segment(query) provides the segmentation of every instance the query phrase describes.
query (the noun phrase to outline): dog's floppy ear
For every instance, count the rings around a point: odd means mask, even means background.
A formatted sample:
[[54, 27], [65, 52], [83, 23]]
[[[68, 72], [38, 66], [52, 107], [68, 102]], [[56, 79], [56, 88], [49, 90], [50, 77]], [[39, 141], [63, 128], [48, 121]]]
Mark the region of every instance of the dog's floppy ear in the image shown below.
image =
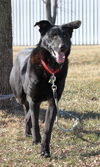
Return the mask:
[[80, 27], [81, 23], [82, 22], [78, 20], [76, 21], [75, 21], [62, 25], [63, 30], [64, 29], [68, 29], [70, 34], [70, 37], [72, 37], [73, 28], [74, 29], [76, 29]]
[[45, 35], [46, 32], [53, 26], [50, 22], [46, 20], [41, 20], [43, 21], [35, 22], [37, 23], [33, 26], [39, 26], [40, 29], [39, 30], [42, 36]]

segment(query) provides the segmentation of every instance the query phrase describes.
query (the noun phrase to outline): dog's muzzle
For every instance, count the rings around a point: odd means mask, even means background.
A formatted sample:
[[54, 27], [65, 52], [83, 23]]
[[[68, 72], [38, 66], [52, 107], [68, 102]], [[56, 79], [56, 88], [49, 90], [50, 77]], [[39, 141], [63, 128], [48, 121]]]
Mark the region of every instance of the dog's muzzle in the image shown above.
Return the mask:
[[65, 59], [65, 53], [61, 51], [59, 52], [53, 51], [53, 55], [57, 63], [61, 64], [64, 63]]
[[59, 51], [57, 52], [56, 50], [52, 50], [52, 54], [58, 64], [60, 64], [64, 63], [65, 59], [66, 45], [63, 45], [59, 46]]

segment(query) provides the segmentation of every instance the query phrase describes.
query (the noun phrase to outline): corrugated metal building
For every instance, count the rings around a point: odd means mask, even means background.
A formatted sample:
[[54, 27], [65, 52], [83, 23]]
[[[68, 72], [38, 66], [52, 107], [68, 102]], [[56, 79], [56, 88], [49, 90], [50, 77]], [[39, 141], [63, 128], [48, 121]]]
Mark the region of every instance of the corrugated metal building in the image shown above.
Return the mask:
[[[80, 20], [82, 21], [82, 25], [79, 29], [75, 31], [73, 35], [72, 42], [75, 45], [93, 45], [100, 44], [100, 17], [99, 19], [100, 13], [100, 9], [99, 11], [100, 4], [100, 0], [58, 0], [58, 6], [56, 24], [63, 24], [72, 21], [76, 20]], [[39, 35], [38, 28], [34, 26], [35, 22], [40, 21], [38, 20], [46, 19], [45, 5], [42, 0], [12, 0], [12, 10], [13, 30], [13, 42], [14, 46], [21, 45], [35, 45], [39, 40]]]

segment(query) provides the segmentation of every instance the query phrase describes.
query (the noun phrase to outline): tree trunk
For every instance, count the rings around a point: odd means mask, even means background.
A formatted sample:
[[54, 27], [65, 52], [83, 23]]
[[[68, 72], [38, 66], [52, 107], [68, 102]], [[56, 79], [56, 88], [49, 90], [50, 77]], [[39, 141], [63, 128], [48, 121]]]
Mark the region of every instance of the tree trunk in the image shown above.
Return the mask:
[[[9, 83], [9, 76], [12, 66], [12, 58], [13, 60], [12, 55], [12, 30], [11, 13], [11, 1], [9, 0], [0, 0], [0, 95], [7, 95], [11, 93], [11, 91]], [[0, 100], [0, 109], [2, 105], [3, 106], [7, 106], [8, 104], [8, 100], [1, 100], [2, 98]]]
[[53, 14], [51, 11], [51, 0], [46, 0], [46, 10], [47, 20], [48, 20], [53, 24], [55, 24], [57, 11], [57, 1], [59, 0], [53, 0]]

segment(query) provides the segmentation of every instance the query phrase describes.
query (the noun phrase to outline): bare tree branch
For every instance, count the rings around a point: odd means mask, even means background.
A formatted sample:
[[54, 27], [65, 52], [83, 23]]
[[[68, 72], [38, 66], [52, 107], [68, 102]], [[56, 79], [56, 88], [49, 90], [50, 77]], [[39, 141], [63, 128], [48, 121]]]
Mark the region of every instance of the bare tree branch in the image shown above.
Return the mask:
[[42, 0], [46, 5], [46, 14], [47, 20], [48, 20], [53, 24], [55, 24], [57, 11], [57, 4], [58, 0], [53, 0], [53, 13], [52, 15], [51, 8], [51, 4], [52, 0]]
[[54, 24], [56, 20], [57, 8], [57, 1], [59, 0], [54, 0], [53, 10], [52, 23]]
[[51, 22], [52, 22], [51, 11], [51, 0], [46, 0], [46, 13], [47, 19]]
[[44, 4], [45, 3], [46, 5], [46, 0], [42, 0]]

